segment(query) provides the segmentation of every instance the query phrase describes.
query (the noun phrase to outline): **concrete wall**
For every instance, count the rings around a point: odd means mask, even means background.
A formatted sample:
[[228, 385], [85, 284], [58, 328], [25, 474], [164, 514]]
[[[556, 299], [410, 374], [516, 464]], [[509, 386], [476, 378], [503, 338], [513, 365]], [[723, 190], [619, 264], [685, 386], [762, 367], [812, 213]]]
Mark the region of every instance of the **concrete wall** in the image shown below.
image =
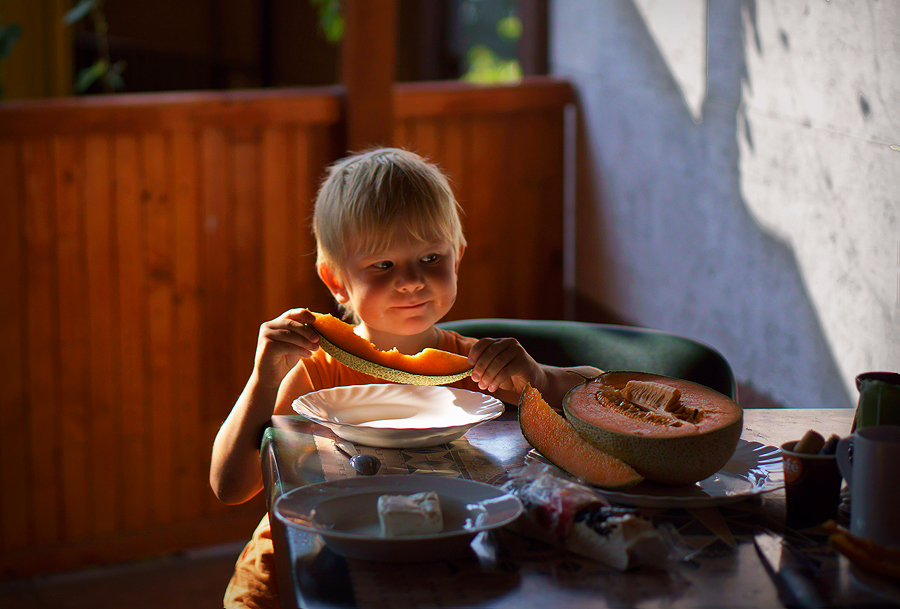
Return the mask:
[[571, 79], [580, 93], [581, 114], [575, 271], [575, 290], [629, 322], [690, 336], [719, 348], [732, 364], [739, 381], [754, 393], [790, 407], [841, 407], [856, 404], [855, 375], [873, 369], [900, 370], [900, 152], [889, 147], [900, 142], [900, 3], [887, 1], [763, 0], [558, 0], [551, 3], [551, 71]]

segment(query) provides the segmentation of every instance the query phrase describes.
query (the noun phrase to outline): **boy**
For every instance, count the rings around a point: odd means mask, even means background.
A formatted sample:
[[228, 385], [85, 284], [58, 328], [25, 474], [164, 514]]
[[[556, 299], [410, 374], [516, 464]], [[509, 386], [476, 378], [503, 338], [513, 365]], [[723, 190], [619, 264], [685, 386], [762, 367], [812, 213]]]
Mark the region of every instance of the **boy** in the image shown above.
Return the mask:
[[[514, 339], [471, 339], [435, 327], [456, 300], [457, 271], [466, 246], [457, 203], [442, 171], [413, 153], [397, 149], [378, 149], [343, 159], [331, 167], [318, 195], [312, 224], [318, 247], [317, 271], [342, 310], [356, 322], [356, 332], [384, 351], [393, 348], [412, 355], [429, 346], [467, 356], [474, 369], [471, 377], [452, 386], [490, 393], [507, 402], [515, 403], [527, 382], [538, 388], [551, 404], [559, 404], [565, 392], [582, 379], [568, 370], [538, 365]], [[292, 414], [291, 401], [308, 392], [336, 386], [385, 382], [342, 366], [319, 348], [311, 311], [295, 308], [260, 326], [254, 369], [244, 389], [215, 439], [209, 480], [218, 498], [229, 505], [247, 501], [263, 488], [258, 453], [261, 434], [273, 414]], [[265, 517], [242, 554], [225, 597], [226, 607], [277, 607], [269, 522]], [[576, 369], [586, 376], [600, 373], [593, 367]]]

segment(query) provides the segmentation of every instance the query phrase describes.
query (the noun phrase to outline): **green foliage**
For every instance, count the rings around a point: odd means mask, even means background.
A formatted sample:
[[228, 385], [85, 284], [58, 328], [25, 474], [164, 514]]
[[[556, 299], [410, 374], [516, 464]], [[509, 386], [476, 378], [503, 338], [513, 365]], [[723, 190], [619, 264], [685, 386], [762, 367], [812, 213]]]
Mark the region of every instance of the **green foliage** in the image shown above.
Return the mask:
[[101, 83], [105, 92], [113, 92], [123, 89], [125, 84], [122, 75], [126, 65], [125, 61], [112, 62], [109, 50], [108, 27], [102, 8], [103, 0], [79, 0], [75, 5], [64, 17], [64, 23], [72, 25], [89, 18], [92, 25], [97, 43], [98, 56], [92, 65], [81, 70], [76, 77], [75, 90], [79, 93], [86, 93], [94, 83]]
[[522, 34], [522, 23], [517, 11], [517, 0], [459, 0], [457, 13], [458, 33], [457, 49], [465, 55], [465, 73], [461, 79], [481, 84], [517, 82], [522, 76], [521, 67], [517, 59], [518, 42]]
[[475, 45], [468, 52], [469, 71], [461, 78], [465, 81], [482, 84], [518, 82], [523, 77], [519, 62], [515, 59], [509, 60], [501, 58], [489, 47], [485, 45]]
[[523, 27], [521, 20], [518, 16], [512, 15], [500, 19], [497, 24], [497, 32], [500, 37], [512, 41], [517, 42], [521, 36]]
[[310, 0], [311, 4], [318, 8], [319, 26], [323, 32], [327, 41], [331, 43], [338, 43], [342, 40], [344, 32], [344, 21], [342, 13], [342, 4], [341, 0]]

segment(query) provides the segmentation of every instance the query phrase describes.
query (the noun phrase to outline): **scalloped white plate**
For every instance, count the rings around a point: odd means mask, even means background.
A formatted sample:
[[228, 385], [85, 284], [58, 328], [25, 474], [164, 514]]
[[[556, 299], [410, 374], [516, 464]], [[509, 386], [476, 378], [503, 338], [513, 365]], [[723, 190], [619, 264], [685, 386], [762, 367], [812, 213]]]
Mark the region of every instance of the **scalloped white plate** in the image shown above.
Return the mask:
[[440, 445], [457, 439], [474, 426], [497, 417], [504, 411], [504, 405], [500, 400], [482, 393], [442, 386], [416, 386], [393, 384], [371, 384], [331, 388], [310, 393], [297, 398], [292, 405], [295, 412], [330, 429], [342, 439], [368, 446], [390, 448], [419, 448]]
[[[326, 544], [336, 553], [353, 558], [401, 562], [443, 559], [469, 551], [469, 544], [479, 532], [501, 527], [515, 520], [523, 512], [522, 504], [516, 497], [488, 484], [463, 479], [432, 476], [390, 476], [358, 477], [310, 485], [292, 490], [278, 499], [274, 507], [276, 517], [292, 527], [321, 535]], [[425, 491], [436, 491], [440, 500], [444, 529], [439, 533], [388, 538], [381, 537], [377, 506], [378, 497], [384, 494], [412, 494]]]
[[[717, 473], [692, 485], [674, 486], [644, 482], [622, 491], [613, 491], [597, 488], [595, 490], [614, 503], [638, 507], [658, 507], [691, 508], [724, 505], [781, 488], [784, 484], [782, 457], [778, 448], [740, 439], [734, 454], [729, 462]], [[533, 460], [547, 463], [546, 459], [533, 450], [528, 453], [526, 461]]]

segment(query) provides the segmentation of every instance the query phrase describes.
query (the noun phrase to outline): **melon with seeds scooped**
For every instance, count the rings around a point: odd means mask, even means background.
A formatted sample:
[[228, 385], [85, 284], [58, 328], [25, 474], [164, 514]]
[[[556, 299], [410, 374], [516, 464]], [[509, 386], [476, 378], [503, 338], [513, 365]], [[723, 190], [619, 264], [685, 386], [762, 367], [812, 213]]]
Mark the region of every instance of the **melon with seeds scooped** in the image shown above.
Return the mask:
[[731, 459], [743, 429], [743, 410], [732, 399], [706, 386], [680, 379], [639, 372], [606, 372], [571, 389], [562, 401], [566, 420], [592, 445], [621, 459], [630, 465], [649, 481], [675, 485], [693, 484], [714, 474]]
[[468, 377], [472, 371], [466, 357], [437, 349], [427, 348], [415, 355], [404, 354], [394, 349], [387, 351], [381, 351], [364, 338], [354, 333], [354, 327], [328, 314], [313, 313], [317, 317], [312, 325], [320, 337], [320, 345], [324, 351], [346, 366], [363, 373], [393, 382], [414, 385], [445, 385]]

